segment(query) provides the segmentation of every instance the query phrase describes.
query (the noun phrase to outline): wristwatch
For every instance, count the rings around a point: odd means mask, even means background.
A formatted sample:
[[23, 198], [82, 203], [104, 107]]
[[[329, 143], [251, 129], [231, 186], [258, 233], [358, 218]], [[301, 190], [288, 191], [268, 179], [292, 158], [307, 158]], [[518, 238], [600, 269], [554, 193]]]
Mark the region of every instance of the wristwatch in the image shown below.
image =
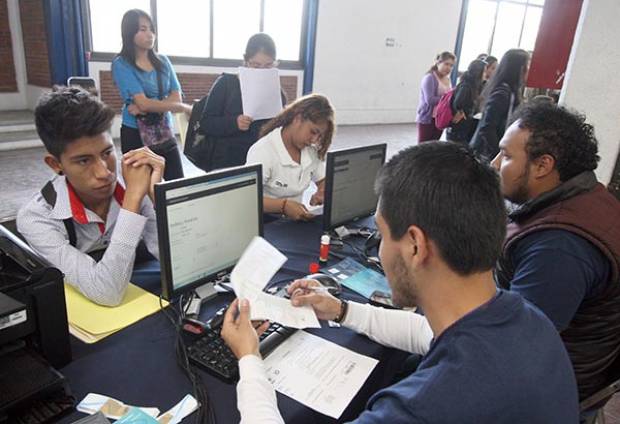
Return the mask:
[[347, 300], [341, 299], [340, 309], [339, 314], [335, 317], [336, 318], [332, 321], [339, 324], [343, 322], [346, 317], [348, 310], [348, 302]]

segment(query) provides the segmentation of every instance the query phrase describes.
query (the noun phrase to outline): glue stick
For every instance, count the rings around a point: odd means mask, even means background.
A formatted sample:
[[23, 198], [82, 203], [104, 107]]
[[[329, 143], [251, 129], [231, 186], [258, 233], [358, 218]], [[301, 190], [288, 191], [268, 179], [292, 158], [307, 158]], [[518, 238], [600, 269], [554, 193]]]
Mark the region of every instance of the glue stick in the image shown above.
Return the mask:
[[319, 261], [322, 262], [327, 262], [328, 260], [329, 252], [330, 240], [330, 236], [328, 235], [324, 235], [322, 236], [321, 237], [320, 250]]

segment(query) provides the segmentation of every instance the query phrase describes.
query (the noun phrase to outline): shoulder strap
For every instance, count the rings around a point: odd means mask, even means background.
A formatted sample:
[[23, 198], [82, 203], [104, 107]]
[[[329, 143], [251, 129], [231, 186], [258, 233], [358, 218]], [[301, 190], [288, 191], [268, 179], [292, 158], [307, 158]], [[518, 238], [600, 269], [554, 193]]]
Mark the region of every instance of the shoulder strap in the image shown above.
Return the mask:
[[[57, 198], [57, 194], [51, 181], [48, 181], [45, 185], [41, 190], [41, 194], [43, 198], [51, 207], [55, 206]], [[63, 223], [67, 232], [69, 238], [69, 242], [71, 246], [76, 247], [77, 240], [76, 233], [73, 220], [72, 218], [63, 219]]]
[[57, 198], [57, 194], [54, 187], [51, 181], [48, 181], [45, 185], [41, 190], [41, 192], [42, 196], [47, 203], [52, 207], [54, 207], [56, 203]]
[[158, 87], [158, 96], [159, 100], [163, 100], [163, 86], [162, 79], [160, 71], [156, 70], [157, 79]]
[[507, 129], [509, 125], [510, 119], [513, 113], [514, 104], [515, 96], [513, 92], [511, 90], [510, 98], [510, 102], [508, 112], [506, 119], [506, 124], [505, 129]]

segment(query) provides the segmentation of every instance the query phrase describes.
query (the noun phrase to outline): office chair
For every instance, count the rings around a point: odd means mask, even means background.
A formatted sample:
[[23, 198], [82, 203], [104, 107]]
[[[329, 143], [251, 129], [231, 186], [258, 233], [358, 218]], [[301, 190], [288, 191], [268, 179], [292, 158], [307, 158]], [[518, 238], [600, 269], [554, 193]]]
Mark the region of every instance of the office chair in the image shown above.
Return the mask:
[[67, 86], [77, 86], [82, 88], [88, 91], [93, 94], [98, 96], [98, 92], [95, 81], [92, 77], [76, 76], [72, 76], [67, 79]]
[[603, 410], [605, 405], [614, 394], [620, 392], [620, 355], [619, 353], [607, 371], [608, 379], [608, 384], [587, 398], [580, 402], [580, 411], [582, 414], [587, 411], [597, 412], [585, 420], [585, 424], [605, 424], [605, 419]]

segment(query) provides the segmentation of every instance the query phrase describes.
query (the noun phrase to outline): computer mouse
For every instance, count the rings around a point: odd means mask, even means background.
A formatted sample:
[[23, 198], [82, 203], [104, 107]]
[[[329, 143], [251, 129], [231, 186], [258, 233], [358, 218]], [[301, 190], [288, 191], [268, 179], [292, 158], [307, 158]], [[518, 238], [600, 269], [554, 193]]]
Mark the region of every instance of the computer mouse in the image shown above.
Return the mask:
[[312, 279], [318, 281], [322, 286], [326, 287], [329, 293], [334, 296], [339, 297], [342, 291], [342, 288], [338, 281], [333, 277], [329, 275], [321, 273], [312, 274], [308, 275], [303, 279]]

